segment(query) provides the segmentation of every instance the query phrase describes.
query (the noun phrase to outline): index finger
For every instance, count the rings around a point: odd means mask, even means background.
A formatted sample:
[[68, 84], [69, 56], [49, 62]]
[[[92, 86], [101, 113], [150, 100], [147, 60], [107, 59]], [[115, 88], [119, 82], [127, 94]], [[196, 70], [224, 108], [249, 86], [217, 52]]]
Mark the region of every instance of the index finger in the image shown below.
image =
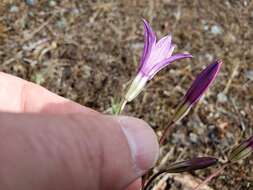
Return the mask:
[[88, 114], [93, 114], [97, 113], [97, 112], [89, 108], [82, 106], [81, 105], [55, 94], [40, 86], [17, 77], [4, 73], [0, 72], [0, 111], [9, 112], [33, 112], [60, 113], [58, 114], [65, 113], [69, 113], [84, 112]]

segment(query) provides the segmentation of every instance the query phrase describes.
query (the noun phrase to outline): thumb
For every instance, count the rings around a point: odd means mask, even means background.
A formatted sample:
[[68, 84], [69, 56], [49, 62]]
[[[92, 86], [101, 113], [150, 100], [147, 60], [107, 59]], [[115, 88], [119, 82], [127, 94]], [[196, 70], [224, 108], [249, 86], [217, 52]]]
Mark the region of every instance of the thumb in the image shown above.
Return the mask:
[[[152, 129], [148, 125], [147, 123], [142, 120], [136, 118], [123, 116], [115, 117], [105, 117], [110, 120], [110, 127], [103, 127], [102, 129], [105, 136], [103, 143], [106, 143], [104, 148], [108, 150], [103, 156], [108, 157], [108, 161], [105, 168], [103, 176], [105, 176], [105, 187], [108, 186], [104, 189], [121, 189], [127, 185], [136, 178], [141, 176], [149, 169], [154, 165], [158, 157], [159, 151], [159, 147], [156, 136]], [[108, 128], [112, 128], [110, 130], [106, 131]], [[115, 188], [112, 187], [115, 185]]]
[[151, 167], [153, 166], [158, 156], [158, 143], [155, 135], [152, 129], [142, 120], [130, 117], [123, 116], [115, 117], [98, 114], [92, 115], [77, 114], [59, 115], [25, 114], [0, 113], [1, 126], [0, 131], [0, 189], [9, 189], [13, 190], [20, 189], [35, 189], [40, 190], [44, 189], [51, 190], [59, 189], [64, 190], [79, 190], [83, 189], [104, 190], [111, 189], [118, 190], [126, 188], [129, 184], [142, 175]]

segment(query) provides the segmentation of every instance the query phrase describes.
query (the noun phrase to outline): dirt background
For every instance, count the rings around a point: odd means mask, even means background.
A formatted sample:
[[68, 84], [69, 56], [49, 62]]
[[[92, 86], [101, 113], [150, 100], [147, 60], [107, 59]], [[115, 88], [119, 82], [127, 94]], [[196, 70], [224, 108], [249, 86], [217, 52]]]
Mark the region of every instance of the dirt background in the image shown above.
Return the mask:
[[[253, 112], [253, 2], [249, 0], [160, 0], [151, 1], [135, 0], [107, 1], [69, 0], [0, 0], [0, 70], [4, 71], [41, 85], [58, 94], [105, 113], [110, 113], [112, 108], [121, 96], [129, 81], [136, 73], [143, 46], [143, 25], [141, 19], [148, 19], [159, 39], [168, 33], [173, 33], [173, 41], [177, 46], [176, 52], [190, 52], [195, 58], [176, 62], [159, 73], [148, 85], [145, 91], [126, 107], [125, 114], [143, 118], [155, 129], [158, 135], [170, 120], [175, 108], [197, 73], [216, 58], [222, 59], [224, 63], [217, 79], [204, 98], [177, 127], [168, 140], [168, 144], [163, 149], [166, 163], [198, 156], [210, 155], [218, 157], [222, 161], [226, 161], [229, 150], [243, 139], [252, 135]], [[242, 190], [253, 189], [252, 157], [225, 170], [223, 174], [209, 183], [209, 188], [217, 190]], [[171, 175], [165, 182], [166, 189], [176, 190], [189, 189], [185, 183], [190, 180], [181, 181]], [[190, 176], [192, 180], [202, 179], [215, 169], [212, 168], [190, 174], [182, 174], [181, 179], [186, 176]]]

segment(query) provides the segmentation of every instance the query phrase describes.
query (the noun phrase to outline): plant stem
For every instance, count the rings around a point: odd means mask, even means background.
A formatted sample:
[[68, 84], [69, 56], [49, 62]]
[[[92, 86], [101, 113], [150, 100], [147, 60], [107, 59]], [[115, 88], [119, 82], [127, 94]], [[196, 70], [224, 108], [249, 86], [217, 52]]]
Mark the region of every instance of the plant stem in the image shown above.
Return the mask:
[[173, 121], [171, 121], [163, 132], [163, 133], [159, 141], [159, 144], [160, 146], [163, 145], [164, 142], [168, 136], [175, 127], [175, 124], [177, 124]]
[[228, 164], [224, 164], [223, 166], [219, 168], [213, 173], [209, 176], [202, 182], [193, 189], [194, 190], [199, 190], [202, 186], [206, 184], [212, 179], [221, 173], [229, 164], [227, 163]]
[[[146, 184], [145, 186], [146, 181], [148, 178], [148, 174], [150, 170], [147, 172], [147, 173], [142, 176], [142, 179], [141, 190], [146, 190], [147, 189], [147, 185]], [[148, 182], [149, 184], [149, 180]], [[149, 185], [148, 183], [148, 187]]]
[[119, 105], [116, 110], [115, 115], [120, 115], [124, 108], [127, 102], [125, 99], [122, 99]]
[[[175, 127], [175, 122], [173, 121], [171, 121], [163, 132], [163, 133], [159, 141], [159, 144], [160, 146], [163, 145], [163, 144], [166, 139], [166, 138], [171, 132]], [[142, 178], [142, 190], [146, 190], [150, 184], [159, 174], [152, 177], [148, 180], [148, 175], [148, 173], [147, 173], [143, 175]], [[147, 179], [148, 181], [147, 184], [145, 185]], [[149, 171], [151, 171], [150, 169]]]
[[143, 185], [142, 189], [144, 190], [148, 190], [148, 189], [151, 184], [157, 177], [166, 172], [166, 170], [162, 170], [164, 171], [161, 171], [157, 173], [150, 177], [150, 178], [147, 182], [145, 186]]

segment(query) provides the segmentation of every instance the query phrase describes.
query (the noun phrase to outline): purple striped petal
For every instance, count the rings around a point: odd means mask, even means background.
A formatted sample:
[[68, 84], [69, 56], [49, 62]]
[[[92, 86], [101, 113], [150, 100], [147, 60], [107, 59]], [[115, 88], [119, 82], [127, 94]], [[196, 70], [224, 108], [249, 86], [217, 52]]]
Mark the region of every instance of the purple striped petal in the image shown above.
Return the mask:
[[[152, 51], [151, 56], [152, 57], [157, 60], [156, 63], [161, 61], [169, 57], [169, 54], [171, 50], [171, 43], [172, 39], [171, 35], [167, 35], [169, 36], [166, 36], [159, 40], [157, 44], [155, 46], [154, 51]], [[171, 57], [171, 54], [170, 55]]]
[[171, 45], [172, 37], [171, 35], [166, 35], [168, 36], [165, 36], [162, 38], [157, 42], [155, 47], [159, 49], [164, 47], [165, 45], [165, 49], [170, 49]]
[[171, 63], [177, 60], [183, 59], [186, 58], [192, 58], [193, 56], [189, 54], [176, 54], [172, 56], [171, 56], [168, 58], [154, 65], [149, 72], [150, 76], [149, 80], [150, 79], [153, 78], [155, 74], [167, 66]]
[[170, 58], [168, 57], [172, 56], [172, 54], [175, 48], [175, 46], [176, 45], [172, 44], [169, 51], [168, 52], [167, 57], [165, 58]]
[[159, 40], [157, 44], [153, 47], [149, 57], [146, 63], [147, 66], [145, 67], [151, 68], [156, 64], [162, 61], [168, 57], [169, 57], [168, 54], [170, 53], [171, 49], [171, 36], [166, 36]]
[[156, 42], [156, 37], [151, 27], [145, 19], [143, 19], [145, 33], [144, 31], [144, 35], [145, 39], [144, 44], [144, 48], [143, 52], [139, 65], [138, 71], [140, 70], [146, 61], [150, 54], [153, 46]]
[[213, 81], [216, 78], [217, 74], [219, 71], [222, 64], [222, 61], [217, 60], [213, 63], [212, 63], [205, 68], [196, 78], [187, 92], [184, 98], [184, 100], [188, 102], [192, 105], [193, 104], [200, 99], [201, 95], [202, 96], [209, 86]]

